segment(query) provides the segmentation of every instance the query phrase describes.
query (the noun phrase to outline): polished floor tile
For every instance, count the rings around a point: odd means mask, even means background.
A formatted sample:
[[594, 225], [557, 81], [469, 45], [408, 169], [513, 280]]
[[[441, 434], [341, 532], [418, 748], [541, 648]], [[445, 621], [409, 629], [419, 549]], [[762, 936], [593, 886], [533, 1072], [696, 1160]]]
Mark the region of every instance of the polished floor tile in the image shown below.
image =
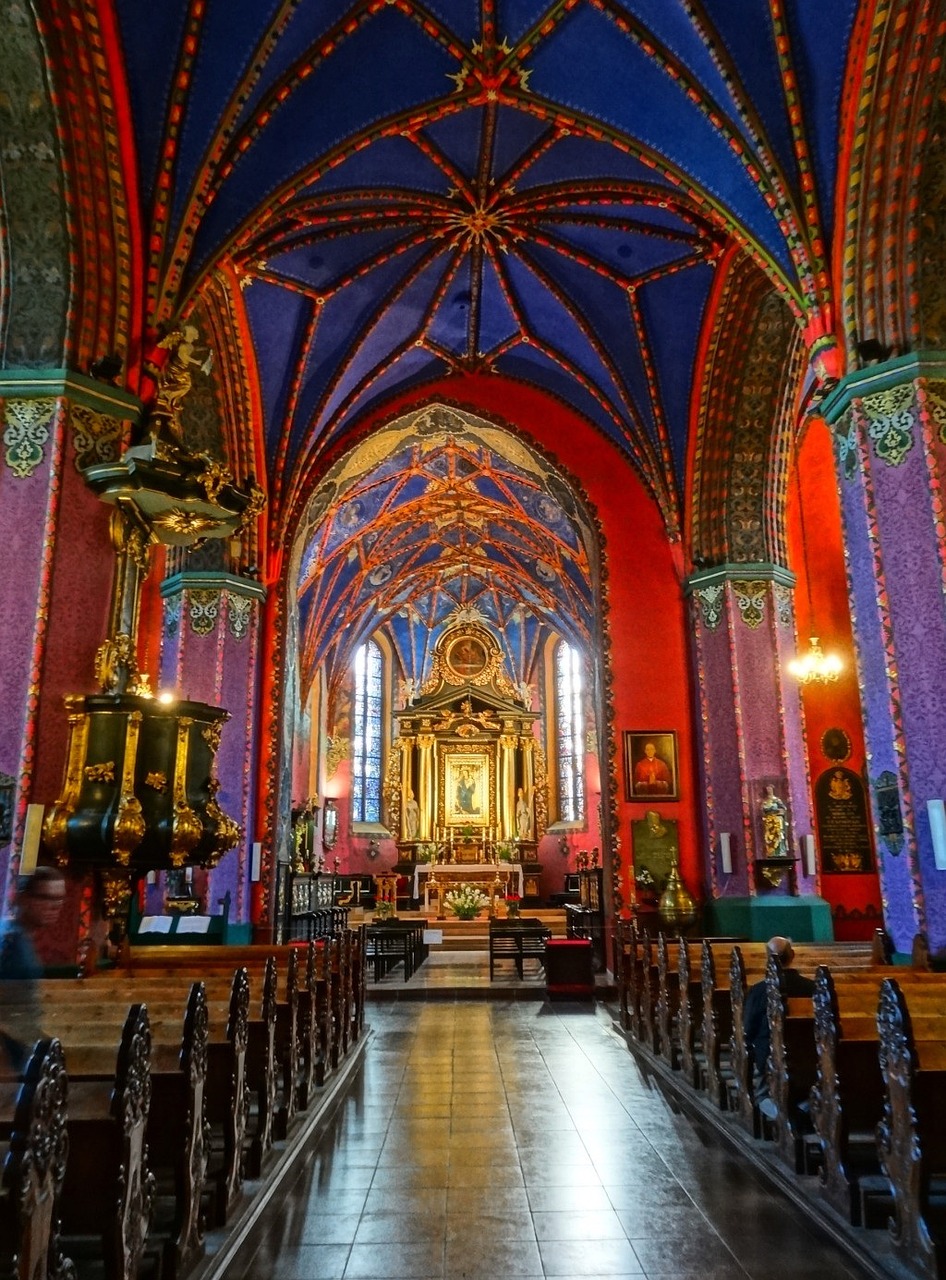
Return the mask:
[[227, 1271], [228, 1280], [470, 1280], [620, 1277], [716, 1280], [769, 1280], [777, 1258], [779, 1280], [857, 1280], [858, 1268], [813, 1229], [791, 1204], [772, 1192], [713, 1135], [694, 1127], [643, 1074], [612, 1030], [607, 1014], [537, 1002], [445, 1002], [372, 1004], [368, 1012], [373, 1034], [353, 1084], [318, 1142], [301, 1154], [280, 1195], [271, 1202]]

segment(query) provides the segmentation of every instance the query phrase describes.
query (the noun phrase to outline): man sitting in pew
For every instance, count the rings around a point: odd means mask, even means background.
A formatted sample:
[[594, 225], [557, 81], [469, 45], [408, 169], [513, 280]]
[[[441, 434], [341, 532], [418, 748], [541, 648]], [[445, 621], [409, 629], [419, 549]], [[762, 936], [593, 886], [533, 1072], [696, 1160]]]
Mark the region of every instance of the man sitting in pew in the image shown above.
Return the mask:
[[[769, 1093], [767, 1067], [770, 1045], [770, 1031], [768, 1018], [766, 982], [764, 978], [749, 989], [745, 998], [743, 1020], [745, 1041], [752, 1067], [754, 1101], [761, 1114], [771, 1121], [777, 1118], [777, 1108]], [[794, 951], [791, 939], [783, 936], [773, 936], [767, 944], [767, 952], [776, 958], [782, 970], [782, 991], [787, 998], [810, 996], [814, 993], [816, 983], [791, 967]]]
[[43, 931], [52, 927], [58, 919], [66, 893], [65, 879], [55, 867], [39, 866], [31, 877], [22, 877], [18, 886], [14, 914], [0, 926], [0, 1065], [7, 1065], [19, 1073], [25, 1068], [34, 1044], [42, 1037], [37, 983], [42, 975], [42, 967], [36, 951], [36, 940]]

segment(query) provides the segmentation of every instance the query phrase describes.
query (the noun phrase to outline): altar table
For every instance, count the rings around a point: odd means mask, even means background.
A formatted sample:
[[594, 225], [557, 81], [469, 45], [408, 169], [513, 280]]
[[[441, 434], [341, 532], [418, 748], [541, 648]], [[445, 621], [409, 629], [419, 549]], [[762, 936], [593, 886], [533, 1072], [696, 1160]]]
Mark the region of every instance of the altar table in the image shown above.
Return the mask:
[[415, 867], [413, 881], [413, 898], [418, 899], [421, 895], [421, 876], [428, 877], [432, 871], [441, 885], [463, 881], [481, 885], [487, 893], [499, 873], [504, 879], [506, 875], [514, 875], [518, 882], [517, 891], [520, 899], [523, 895], [523, 872], [521, 863], [501, 862], [499, 863], [463, 863], [459, 864], [429, 863], [419, 864]]

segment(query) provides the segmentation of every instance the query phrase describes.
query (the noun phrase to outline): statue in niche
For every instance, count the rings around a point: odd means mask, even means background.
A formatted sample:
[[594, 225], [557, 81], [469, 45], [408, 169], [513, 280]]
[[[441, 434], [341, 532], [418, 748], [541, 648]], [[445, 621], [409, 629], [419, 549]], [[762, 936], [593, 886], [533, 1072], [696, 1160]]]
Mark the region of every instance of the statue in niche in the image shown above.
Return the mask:
[[523, 788], [519, 787], [517, 793], [516, 820], [517, 836], [520, 841], [526, 841], [532, 838], [532, 817], [531, 794], [527, 800]]
[[412, 789], [407, 788], [404, 804], [404, 820], [405, 838], [409, 841], [416, 841], [419, 825], [419, 806]]
[[783, 858], [789, 856], [788, 821], [788, 813], [786, 804], [777, 796], [773, 785], [767, 784], [761, 804], [763, 824], [763, 840], [765, 856], [769, 858]]

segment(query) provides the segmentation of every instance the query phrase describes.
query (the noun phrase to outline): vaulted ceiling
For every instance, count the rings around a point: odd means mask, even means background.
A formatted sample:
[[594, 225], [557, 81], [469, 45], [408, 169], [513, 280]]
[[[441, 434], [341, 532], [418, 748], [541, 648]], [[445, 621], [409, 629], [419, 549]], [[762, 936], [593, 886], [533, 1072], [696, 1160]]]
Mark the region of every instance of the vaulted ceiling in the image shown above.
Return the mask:
[[[296, 503], [325, 454], [388, 400], [470, 370], [539, 387], [568, 403], [623, 452], [659, 505], [671, 537], [681, 531], [689, 440], [700, 399], [700, 338], [711, 326], [715, 278], [735, 254], [750, 257], [804, 325], [831, 310], [829, 263], [842, 89], [858, 0], [332, 0], [116, 0], [142, 201], [151, 322], [165, 323], [196, 302], [210, 278], [227, 280], [241, 300], [260, 395], [271, 504], [282, 511]], [[514, 501], [491, 517], [509, 543], [520, 535], [519, 512]]]

